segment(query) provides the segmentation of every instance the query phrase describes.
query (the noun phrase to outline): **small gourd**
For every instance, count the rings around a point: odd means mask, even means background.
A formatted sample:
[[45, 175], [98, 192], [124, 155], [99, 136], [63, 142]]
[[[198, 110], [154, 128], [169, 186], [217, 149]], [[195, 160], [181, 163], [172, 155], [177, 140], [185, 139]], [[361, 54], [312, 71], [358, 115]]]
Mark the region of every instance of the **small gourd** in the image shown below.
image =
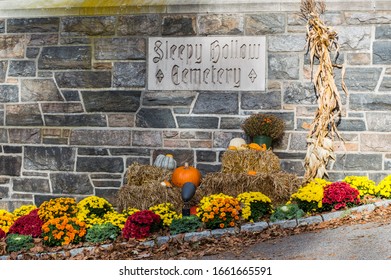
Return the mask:
[[242, 138], [234, 138], [230, 140], [229, 146], [233, 146], [239, 148], [237, 147], [241, 147], [241, 146], [246, 144], [246, 141]]
[[197, 168], [191, 166], [186, 162], [184, 166], [177, 167], [173, 172], [172, 175], [172, 182], [174, 186], [182, 188], [184, 184], [188, 182], [192, 183], [197, 187], [200, 185], [202, 176], [200, 172]]
[[157, 167], [166, 168], [164, 169], [174, 170], [177, 166], [177, 164], [175, 160], [171, 154], [163, 155], [161, 154], [156, 157], [156, 158], [153, 165]]
[[257, 175], [257, 172], [253, 170], [249, 170], [247, 173], [248, 175], [253, 176]]
[[261, 146], [259, 144], [255, 143], [250, 143], [248, 146], [250, 149], [258, 151], [262, 151], [263, 150]]

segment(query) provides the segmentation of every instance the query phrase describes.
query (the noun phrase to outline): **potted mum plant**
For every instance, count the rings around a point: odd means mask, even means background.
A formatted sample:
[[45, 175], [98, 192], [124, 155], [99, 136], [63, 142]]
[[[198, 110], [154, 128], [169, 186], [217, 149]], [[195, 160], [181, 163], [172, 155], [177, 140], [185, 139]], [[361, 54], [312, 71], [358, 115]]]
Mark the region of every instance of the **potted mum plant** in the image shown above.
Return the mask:
[[247, 119], [245, 119], [241, 126], [247, 136], [251, 137], [251, 141], [260, 145], [265, 144], [267, 149], [270, 148], [273, 140], [277, 140], [282, 137], [285, 128], [285, 124], [283, 120], [272, 114], [268, 114], [258, 113], [250, 115]]

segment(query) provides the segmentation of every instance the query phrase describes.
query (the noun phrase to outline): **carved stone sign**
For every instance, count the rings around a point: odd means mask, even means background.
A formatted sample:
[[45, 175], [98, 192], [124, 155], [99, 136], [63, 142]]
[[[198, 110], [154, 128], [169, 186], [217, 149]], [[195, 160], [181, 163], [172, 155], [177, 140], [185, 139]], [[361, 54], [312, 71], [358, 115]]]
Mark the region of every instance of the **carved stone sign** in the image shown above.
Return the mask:
[[266, 58], [265, 37], [255, 37], [246, 36], [242, 37], [149, 37], [148, 66], [148, 90], [211, 90], [215, 91], [222, 90], [261, 91], [265, 90], [265, 62]]

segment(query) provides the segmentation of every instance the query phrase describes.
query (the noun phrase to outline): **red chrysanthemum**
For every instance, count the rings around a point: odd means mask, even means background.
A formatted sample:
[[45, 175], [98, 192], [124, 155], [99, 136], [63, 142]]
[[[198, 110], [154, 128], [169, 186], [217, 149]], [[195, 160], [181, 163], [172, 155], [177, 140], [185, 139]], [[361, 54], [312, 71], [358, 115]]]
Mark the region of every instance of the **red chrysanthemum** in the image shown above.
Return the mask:
[[27, 215], [22, 216], [18, 218], [10, 228], [8, 233], [14, 233], [24, 235], [30, 235], [35, 238], [35, 237], [39, 237], [42, 233], [41, 228], [43, 224], [42, 220], [39, 218], [38, 213], [38, 209], [36, 209], [32, 211]]
[[160, 216], [149, 210], [143, 210], [135, 213], [128, 217], [123, 229], [122, 232], [123, 237], [127, 239], [132, 238], [140, 239], [148, 237], [153, 231], [159, 228], [161, 221]]

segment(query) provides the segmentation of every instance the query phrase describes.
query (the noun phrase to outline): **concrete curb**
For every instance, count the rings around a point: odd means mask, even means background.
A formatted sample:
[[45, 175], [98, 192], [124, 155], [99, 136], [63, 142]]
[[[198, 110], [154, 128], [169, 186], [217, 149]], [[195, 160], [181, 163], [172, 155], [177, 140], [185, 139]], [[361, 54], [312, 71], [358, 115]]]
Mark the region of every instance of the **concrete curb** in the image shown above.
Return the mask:
[[[345, 210], [325, 213], [298, 219], [286, 220], [274, 222], [265, 222], [265, 221], [253, 223], [248, 223], [243, 225], [239, 228], [233, 228], [209, 230], [198, 232], [185, 233], [184, 235], [162, 236], [159, 237], [154, 240], [150, 240], [139, 243], [147, 247], [160, 246], [171, 240], [182, 236], [185, 241], [198, 241], [202, 239], [211, 237], [218, 238], [225, 234], [229, 234], [233, 235], [242, 232], [259, 232], [276, 225], [285, 228], [294, 228], [299, 226], [303, 226], [320, 223], [325, 221], [329, 221], [333, 219], [338, 219], [349, 215], [354, 212], [362, 212], [366, 211], [371, 212], [380, 207], [385, 207], [391, 205], [391, 200], [385, 200], [377, 202], [371, 204], [367, 204]], [[68, 251], [72, 257], [81, 253], [85, 250], [90, 251], [94, 250], [98, 246], [104, 249], [112, 245], [108, 244], [102, 244], [104, 245], [91, 246], [72, 249]], [[57, 252], [53, 252], [36, 254], [36, 256], [51, 255], [55, 255], [59, 254], [65, 256], [65, 251], [59, 251]], [[0, 256], [0, 260], [6, 260], [10, 255]], [[18, 255], [18, 259], [22, 259], [22, 255]]]

